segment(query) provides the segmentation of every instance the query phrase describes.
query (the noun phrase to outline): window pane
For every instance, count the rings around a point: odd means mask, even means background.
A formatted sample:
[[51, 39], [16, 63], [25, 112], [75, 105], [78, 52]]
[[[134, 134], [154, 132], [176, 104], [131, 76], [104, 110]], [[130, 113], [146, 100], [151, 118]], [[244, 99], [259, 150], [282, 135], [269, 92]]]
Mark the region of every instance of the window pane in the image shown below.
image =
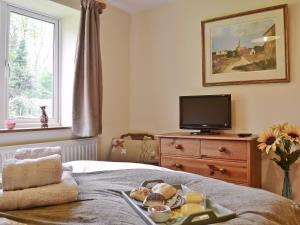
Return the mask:
[[41, 113], [40, 106], [47, 106], [46, 110], [49, 118], [53, 118], [53, 76], [54, 30], [54, 24], [15, 13], [11, 12], [10, 15], [10, 23], [9, 32], [10, 36], [9, 45], [9, 51], [10, 73], [8, 81], [8, 101], [9, 105], [8, 110], [8, 114], [9, 118], [22, 119], [35, 119], [40, 117]]

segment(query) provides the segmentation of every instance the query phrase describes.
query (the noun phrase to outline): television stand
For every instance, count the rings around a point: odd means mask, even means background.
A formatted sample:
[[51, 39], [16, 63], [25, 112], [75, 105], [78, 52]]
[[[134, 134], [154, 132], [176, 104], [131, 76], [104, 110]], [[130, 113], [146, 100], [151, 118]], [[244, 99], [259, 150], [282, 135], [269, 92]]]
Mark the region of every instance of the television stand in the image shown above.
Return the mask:
[[198, 130], [200, 131], [194, 131], [189, 133], [192, 135], [218, 135], [222, 133], [216, 131], [210, 130]]

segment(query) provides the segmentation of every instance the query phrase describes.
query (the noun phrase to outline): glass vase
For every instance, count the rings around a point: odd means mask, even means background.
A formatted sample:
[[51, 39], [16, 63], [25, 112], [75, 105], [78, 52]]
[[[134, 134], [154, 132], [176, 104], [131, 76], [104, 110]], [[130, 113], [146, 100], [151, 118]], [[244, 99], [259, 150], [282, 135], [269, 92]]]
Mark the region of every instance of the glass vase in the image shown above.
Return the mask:
[[283, 185], [282, 196], [283, 196], [289, 199], [292, 199], [292, 187], [290, 179], [290, 175], [289, 170], [285, 171], [284, 172], [284, 180]]

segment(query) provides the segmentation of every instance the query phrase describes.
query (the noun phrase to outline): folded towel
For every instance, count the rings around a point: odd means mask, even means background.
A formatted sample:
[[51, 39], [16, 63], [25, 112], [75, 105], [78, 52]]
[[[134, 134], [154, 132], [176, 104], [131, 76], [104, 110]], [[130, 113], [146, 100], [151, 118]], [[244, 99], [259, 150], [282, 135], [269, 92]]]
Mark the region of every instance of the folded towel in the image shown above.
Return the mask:
[[71, 172], [65, 171], [62, 175], [62, 182], [58, 184], [47, 185], [45, 186], [14, 191], [4, 191], [0, 190], [0, 211], [14, 210], [21, 209], [25, 209], [42, 206], [56, 205], [71, 202], [76, 201], [78, 196], [78, 189], [76, 181], [73, 177]]
[[28, 148], [18, 149], [15, 154], [14, 157], [14, 158], [19, 159], [34, 159], [51, 155], [56, 154], [62, 155], [62, 152], [61, 147], [57, 146], [58, 147], [46, 147], [32, 148]]
[[3, 191], [9, 191], [22, 189], [41, 186], [45, 185], [58, 183], [61, 182], [62, 169], [61, 156], [56, 154], [57, 155], [53, 155], [36, 159], [23, 159], [25, 160], [9, 159], [3, 162], [2, 179]]
[[[49, 156], [51, 155], [58, 154], [62, 156], [62, 152], [61, 147], [57, 146], [55, 147], [48, 147], [32, 148], [28, 148], [18, 149], [15, 153], [14, 158], [19, 159], [32, 159]], [[63, 165], [63, 171], [72, 171], [73, 169], [72, 165]]]

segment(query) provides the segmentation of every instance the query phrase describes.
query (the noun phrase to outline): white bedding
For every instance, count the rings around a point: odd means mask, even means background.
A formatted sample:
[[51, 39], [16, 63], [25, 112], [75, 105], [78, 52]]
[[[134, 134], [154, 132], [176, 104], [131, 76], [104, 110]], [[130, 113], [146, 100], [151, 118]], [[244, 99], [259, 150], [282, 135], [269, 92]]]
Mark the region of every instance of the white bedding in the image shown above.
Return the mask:
[[100, 171], [123, 170], [121, 169], [151, 169], [156, 170], [171, 171], [168, 169], [156, 166], [146, 164], [134, 163], [118, 162], [98, 161], [90, 161], [84, 160], [86, 161], [73, 161], [65, 163], [63, 164], [65, 165], [72, 166], [73, 168], [73, 173], [84, 173]]

